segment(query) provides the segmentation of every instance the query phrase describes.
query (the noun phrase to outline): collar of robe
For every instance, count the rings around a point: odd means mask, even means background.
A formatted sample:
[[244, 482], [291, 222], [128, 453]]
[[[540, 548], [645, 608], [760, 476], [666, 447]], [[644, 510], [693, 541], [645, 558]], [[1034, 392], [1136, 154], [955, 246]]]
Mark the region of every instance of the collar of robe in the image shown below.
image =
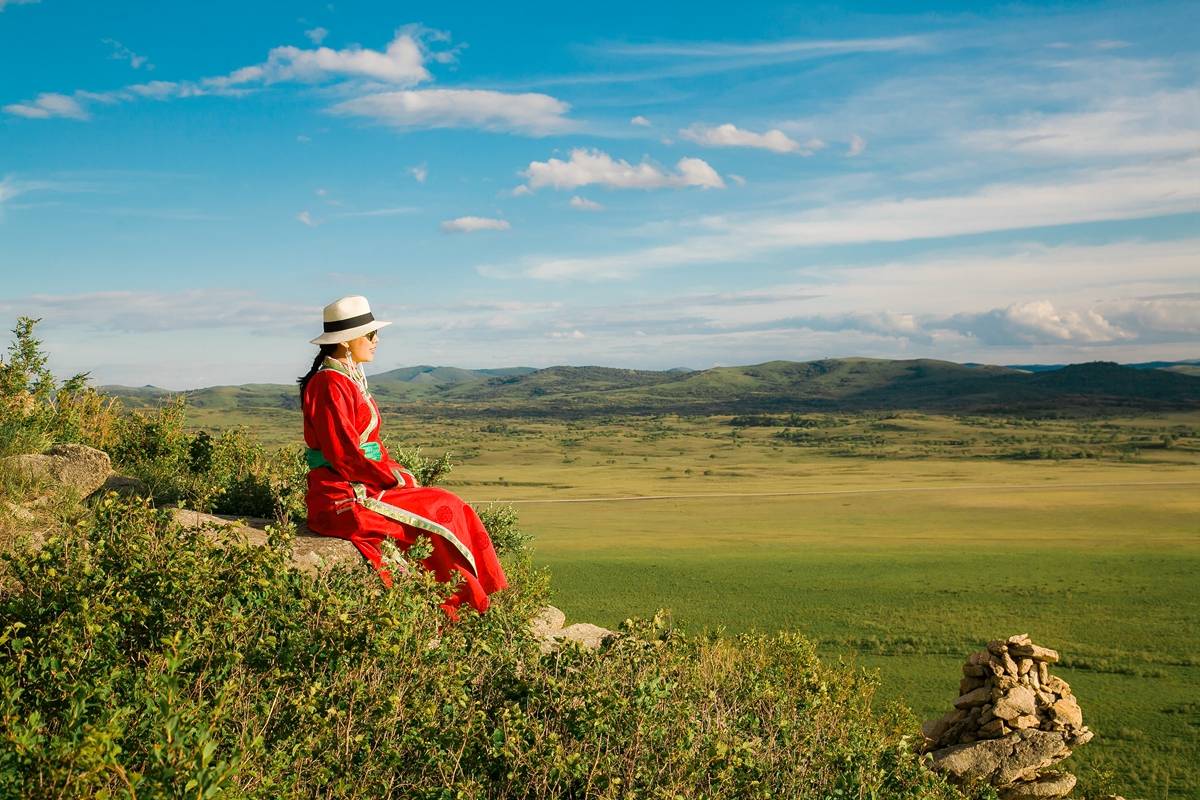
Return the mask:
[[322, 365], [322, 369], [332, 369], [352, 379], [359, 387], [365, 396], [370, 396], [365, 376], [360, 367], [353, 370], [347, 368], [345, 364], [331, 357], [327, 356]]

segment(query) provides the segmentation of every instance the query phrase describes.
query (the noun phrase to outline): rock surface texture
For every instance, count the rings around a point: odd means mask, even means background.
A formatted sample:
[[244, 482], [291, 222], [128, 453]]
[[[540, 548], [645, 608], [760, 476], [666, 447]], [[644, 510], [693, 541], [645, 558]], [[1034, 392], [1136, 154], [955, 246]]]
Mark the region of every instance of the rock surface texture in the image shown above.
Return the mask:
[[539, 641], [543, 653], [549, 653], [561, 648], [565, 643], [573, 642], [586, 649], [598, 649], [607, 641], [618, 636], [617, 632], [589, 623], [577, 623], [564, 627], [565, 615], [562, 611], [552, 606], [546, 606], [530, 623], [530, 629]]
[[954, 702], [954, 710], [923, 725], [926, 752], [930, 753], [933, 767], [959, 783], [984, 782], [996, 787], [1002, 800], [1052, 800], [1069, 796], [1077, 780], [1069, 773], [1047, 769], [1069, 756], [1073, 749], [1090, 741], [1094, 734], [1083, 724], [1081, 710], [1067, 682], [1049, 673], [1049, 665], [1059, 660], [1057, 651], [1034, 645], [1026, 634], [990, 642], [985, 650], [972, 654], [963, 666], [959, 697]]
[[43, 453], [11, 456], [3, 459], [4, 466], [26, 479], [48, 480], [61, 486], [70, 487], [82, 498], [90, 495], [102, 486], [112, 473], [111, 459], [104, 451], [78, 444], [58, 444]]
[[[292, 565], [313, 575], [322, 567], [336, 563], [366, 564], [365, 560], [355, 546], [347, 540], [317, 534], [300, 525], [293, 540]], [[207, 530], [231, 530], [249, 543], [262, 546], [267, 544], [268, 538], [265, 528], [272, 520], [214, 515], [186, 509], [172, 508], [171, 512], [175, 521], [186, 528], [201, 528]]]

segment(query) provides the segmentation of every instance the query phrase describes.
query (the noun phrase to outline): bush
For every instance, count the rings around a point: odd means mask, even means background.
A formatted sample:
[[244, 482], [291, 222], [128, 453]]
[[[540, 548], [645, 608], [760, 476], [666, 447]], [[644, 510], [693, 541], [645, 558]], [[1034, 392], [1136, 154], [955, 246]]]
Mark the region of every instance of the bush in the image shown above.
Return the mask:
[[87, 384], [87, 373], [80, 373], [58, 385], [47, 365], [48, 360], [33, 332], [39, 320], [21, 316], [12, 330], [14, 338], [9, 347], [7, 361], [0, 360], [0, 456], [40, 452], [57, 443], [74, 442], [105, 449], [113, 443], [121, 405], [116, 400], [102, 396]]
[[385, 440], [385, 444], [392, 459], [412, 472], [418, 483], [423, 486], [431, 486], [436, 485], [452, 471], [451, 454], [446, 452], [434, 459], [423, 456], [419, 446], [394, 446]]
[[179, 395], [157, 410], [131, 413], [121, 419], [119, 433], [110, 453], [118, 470], [145, 482], [155, 500], [162, 504], [179, 504], [207, 512], [264, 517], [280, 516], [290, 518], [303, 515], [303, 490], [298, 484], [297, 472], [302, 464], [302, 456], [297, 448], [270, 453], [242, 428], [229, 429], [215, 437], [203, 431], [193, 434], [187, 432], [184, 399]]
[[497, 595], [489, 613], [446, 628], [438, 606], [448, 589], [417, 568], [389, 591], [366, 569], [341, 567], [315, 579], [288, 567], [286, 531], [272, 533], [273, 547], [257, 548], [176, 527], [163, 512], [109, 495], [84, 522], [51, 537], [40, 551], [9, 556], [0, 605], [0, 796], [192, 797], [637, 798], [822, 798], [837, 797], [950, 798], [958, 795], [922, 767], [899, 730], [912, 723], [871, 713], [871, 686], [861, 675], [822, 666], [809, 642], [795, 634], [692, 641], [653, 623], [629, 621], [629, 635], [598, 654], [573, 648], [542, 656], [525, 623], [546, 598], [546, 576], [531, 570], [526, 557], [506, 563], [514, 587]]

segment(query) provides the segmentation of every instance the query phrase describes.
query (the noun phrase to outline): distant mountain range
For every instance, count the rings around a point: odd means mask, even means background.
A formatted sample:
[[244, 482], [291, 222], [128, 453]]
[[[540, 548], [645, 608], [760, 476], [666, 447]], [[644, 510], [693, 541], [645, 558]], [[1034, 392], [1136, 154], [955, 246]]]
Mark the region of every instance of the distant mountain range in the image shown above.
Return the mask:
[[[1101, 362], [1071, 365], [990, 366], [923, 359], [909, 360], [845, 358], [805, 362], [774, 361], [756, 365], [693, 370], [676, 369], [660, 371], [568, 366], [472, 370], [427, 366], [403, 367], [369, 377], [370, 388], [381, 405], [450, 414], [496, 413], [568, 416], [602, 413], [731, 413], [820, 410], [902, 409], [988, 413], [1042, 413], [1200, 408], [1200, 361], [1163, 362], [1129, 365]], [[134, 407], [151, 407], [181, 393], [192, 406], [218, 409], [299, 408], [295, 385], [247, 384], [174, 392], [154, 387], [105, 386], [100, 389]]]

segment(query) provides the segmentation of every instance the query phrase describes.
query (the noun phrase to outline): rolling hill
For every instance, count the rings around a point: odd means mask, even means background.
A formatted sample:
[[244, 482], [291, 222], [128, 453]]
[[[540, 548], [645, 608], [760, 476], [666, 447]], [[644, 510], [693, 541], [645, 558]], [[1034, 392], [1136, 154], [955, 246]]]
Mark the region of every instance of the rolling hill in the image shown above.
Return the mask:
[[[400, 368], [369, 377], [372, 390], [382, 405], [411, 411], [435, 409], [442, 414], [486, 413], [561, 416], [613, 413], [736, 413], [777, 411], [899, 409], [957, 412], [1051, 414], [1200, 408], [1200, 378], [1179, 362], [1154, 369], [1100, 362], [1033, 371], [1022, 368], [964, 364], [926, 359], [900, 360], [844, 358], [806, 362], [774, 361], [762, 364], [691, 371], [652, 371], [589, 366], [479, 370], [424, 366]], [[210, 409], [298, 408], [295, 386], [280, 383], [213, 387], [183, 392], [189, 404]], [[155, 405], [176, 393], [152, 387], [101, 387], [133, 408]]]

